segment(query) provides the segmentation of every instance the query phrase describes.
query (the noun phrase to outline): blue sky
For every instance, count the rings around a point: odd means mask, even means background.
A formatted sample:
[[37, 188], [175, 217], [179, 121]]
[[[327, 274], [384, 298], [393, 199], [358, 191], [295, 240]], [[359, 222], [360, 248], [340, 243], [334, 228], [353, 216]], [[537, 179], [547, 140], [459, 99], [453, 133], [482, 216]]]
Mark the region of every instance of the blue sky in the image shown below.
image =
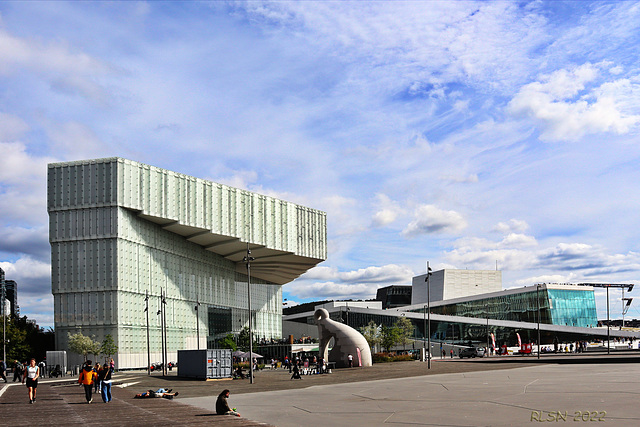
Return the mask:
[[[0, 265], [19, 285], [21, 312], [45, 326], [53, 324], [46, 200], [46, 163], [118, 156], [289, 200], [328, 212], [329, 259], [282, 289], [291, 303], [330, 298], [372, 298], [379, 286], [410, 283], [413, 275], [424, 273], [426, 260], [435, 268], [502, 269], [504, 288], [547, 282], [637, 282], [640, 275], [640, 194], [640, 139], [640, 4], [636, 2], [419, 2], [2, 2], [0, 8]], [[611, 295], [613, 317], [619, 317], [621, 295]], [[603, 292], [596, 290], [599, 316], [606, 316]], [[636, 303], [628, 317], [640, 317]]]

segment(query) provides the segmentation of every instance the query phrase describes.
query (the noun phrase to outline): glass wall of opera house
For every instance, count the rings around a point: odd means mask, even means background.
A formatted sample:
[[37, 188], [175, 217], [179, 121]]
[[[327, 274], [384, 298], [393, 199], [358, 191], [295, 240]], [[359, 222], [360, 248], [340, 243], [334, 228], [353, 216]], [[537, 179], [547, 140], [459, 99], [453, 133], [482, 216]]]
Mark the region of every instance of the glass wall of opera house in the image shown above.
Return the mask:
[[251, 311], [254, 335], [266, 338], [282, 338], [282, 285], [291, 281], [326, 258], [326, 214], [320, 211], [262, 195], [120, 158], [103, 159], [49, 164], [48, 169], [48, 205], [52, 262], [52, 287], [57, 350], [68, 350], [68, 333], [81, 333], [101, 341], [110, 333], [118, 347], [117, 362], [120, 368], [141, 367], [147, 365], [147, 329], [152, 362], [161, 360], [161, 317], [157, 314], [164, 310], [168, 359], [176, 361], [176, 350], [202, 348], [228, 333], [238, 333], [249, 321], [246, 257], [248, 247], [255, 260], [251, 262]]
[[[333, 320], [343, 322], [357, 329], [367, 326], [371, 321], [378, 325], [393, 326], [400, 316], [410, 320], [413, 325], [413, 346], [422, 347], [421, 341], [427, 341], [429, 320], [433, 354], [437, 354], [442, 343], [454, 346], [515, 347], [522, 343], [537, 343], [539, 332], [541, 346], [553, 346], [558, 343], [568, 343], [578, 341], [605, 341], [608, 337], [626, 340], [640, 337], [639, 330], [598, 327], [595, 297], [593, 286], [564, 284], [542, 284], [513, 289], [502, 290], [501, 275], [500, 271], [464, 270], [445, 270], [433, 272], [428, 301], [425, 274], [413, 278], [411, 289], [411, 304], [390, 309], [382, 309], [382, 303], [374, 301], [339, 301], [322, 304]], [[285, 333], [314, 335], [313, 307], [294, 307], [285, 311], [284, 322]], [[633, 287], [633, 285], [610, 285], [617, 287]]]

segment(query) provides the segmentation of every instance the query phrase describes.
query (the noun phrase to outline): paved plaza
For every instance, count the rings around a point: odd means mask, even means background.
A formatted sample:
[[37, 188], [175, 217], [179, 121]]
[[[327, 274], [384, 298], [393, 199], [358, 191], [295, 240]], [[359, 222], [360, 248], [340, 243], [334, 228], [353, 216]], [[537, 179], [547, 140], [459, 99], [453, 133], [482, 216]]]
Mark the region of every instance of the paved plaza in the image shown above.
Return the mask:
[[[113, 402], [105, 405], [97, 395], [91, 405], [84, 403], [83, 389], [75, 384], [75, 378], [67, 377], [61, 380], [41, 380], [36, 404], [30, 406], [24, 385], [0, 385], [0, 411], [3, 426], [51, 425], [207, 425], [341, 426], [412, 425], [437, 426], [507, 426], [546, 423], [605, 423], [618, 426], [640, 426], [640, 411], [636, 408], [640, 394], [640, 354], [630, 353], [625, 355], [569, 355], [544, 357], [539, 361], [534, 357], [515, 357], [467, 360], [451, 359], [433, 361], [431, 371], [421, 362], [377, 364], [372, 367], [336, 370], [330, 375], [305, 376], [302, 380], [291, 380], [287, 371], [282, 370], [258, 372], [253, 385], [246, 380], [195, 381], [177, 378], [174, 370], [169, 377], [123, 372], [116, 373]], [[230, 406], [237, 407], [243, 418], [214, 415], [215, 397], [224, 388], [231, 389]], [[158, 399], [133, 399], [135, 393], [161, 387], [172, 388], [180, 393], [174, 400]]]

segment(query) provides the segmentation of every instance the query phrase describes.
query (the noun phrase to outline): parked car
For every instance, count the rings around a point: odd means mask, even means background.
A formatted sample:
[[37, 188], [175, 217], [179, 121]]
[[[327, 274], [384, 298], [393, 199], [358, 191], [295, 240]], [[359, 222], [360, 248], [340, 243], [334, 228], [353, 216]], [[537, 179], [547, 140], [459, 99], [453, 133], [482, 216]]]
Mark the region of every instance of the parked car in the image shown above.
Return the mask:
[[460, 349], [459, 356], [461, 359], [467, 357], [469, 358], [482, 357], [484, 356], [484, 350], [473, 347], [468, 347], [470, 348], [465, 348], [461, 350]]

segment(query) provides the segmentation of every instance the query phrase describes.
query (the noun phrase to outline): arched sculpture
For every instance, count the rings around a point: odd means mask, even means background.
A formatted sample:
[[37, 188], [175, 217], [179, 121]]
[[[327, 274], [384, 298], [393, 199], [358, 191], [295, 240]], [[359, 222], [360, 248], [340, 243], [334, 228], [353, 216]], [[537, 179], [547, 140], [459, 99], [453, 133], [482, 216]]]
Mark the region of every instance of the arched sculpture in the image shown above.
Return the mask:
[[[344, 324], [331, 320], [326, 309], [321, 308], [315, 311], [314, 316], [315, 321], [318, 327], [320, 340], [319, 351], [321, 357], [328, 361], [335, 362], [337, 368], [348, 367], [348, 356], [352, 354], [353, 362], [353, 366], [372, 366], [371, 350], [366, 340], [362, 334], [353, 328]], [[328, 351], [328, 345], [332, 337], [335, 339], [334, 345], [330, 353]]]

